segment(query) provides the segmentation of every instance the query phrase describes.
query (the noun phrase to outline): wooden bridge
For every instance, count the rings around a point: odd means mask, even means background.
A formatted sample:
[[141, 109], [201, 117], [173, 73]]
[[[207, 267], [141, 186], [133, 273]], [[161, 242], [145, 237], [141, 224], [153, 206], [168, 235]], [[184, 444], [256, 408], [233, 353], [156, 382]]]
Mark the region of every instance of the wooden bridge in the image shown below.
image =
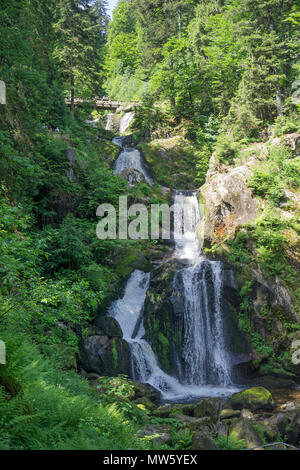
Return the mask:
[[[113, 110], [114, 111], [121, 107], [128, 108], [134, 108], [138, 106], [138, 102], [122, 102], [114, 100], [110, 100], [109, 98], [96, 98], [92, 100], [77, 98], [75, 98], [74, 103], [74, 107], [79, 107], [86, 103], [88, 103], [93, 104], [96, 108], [101, 109]], [[71, 100], [72, 99], [68, 98], [65, 101], [68, 106], [71, 106]]]

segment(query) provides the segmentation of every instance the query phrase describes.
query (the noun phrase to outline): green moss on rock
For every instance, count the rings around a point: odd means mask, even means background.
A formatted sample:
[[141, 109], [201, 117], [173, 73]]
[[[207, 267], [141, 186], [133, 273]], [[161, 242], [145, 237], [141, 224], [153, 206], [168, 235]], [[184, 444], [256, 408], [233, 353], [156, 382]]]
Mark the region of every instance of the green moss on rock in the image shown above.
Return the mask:
[[274, 402], [271, 394], [266, 388], [262, 387], [254, 387], [234, 394], [224, 403], [224, 408], [229, 408], [242, 410], [243, 409], [248, 409], [252, 411], [263, 410], [268, 411], [274, 409]]

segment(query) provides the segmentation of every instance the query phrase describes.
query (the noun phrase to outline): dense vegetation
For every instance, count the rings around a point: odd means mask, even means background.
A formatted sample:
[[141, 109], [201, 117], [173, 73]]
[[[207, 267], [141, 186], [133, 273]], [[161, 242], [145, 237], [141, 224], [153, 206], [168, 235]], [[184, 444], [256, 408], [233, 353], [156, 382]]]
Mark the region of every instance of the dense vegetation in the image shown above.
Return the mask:
[[[90, 98], [104, 94], [126, 101], [139, 100], [134, 126], [134, 138], [142, 140], [141, 146], [159, 184], [170, 186], [174, 180], [171, 167], [176, 166], [178, 186], [198, 187], [204, 183], [211, 152], [216, 151], [218, 162], [230, 165], [241, 150], [254, 141], [264, 139], [264, 130], [272, 124], [278, 135], [299, 130], [299, 103], [292, 99], [299, 74], [299, 8], [294, 0], [120, 0], [112, 21], [108, 20], [105, 0], [72, 0], [0, 0], [0, 78], [7, 84], [7, 105], [0, 105], [0, 337], [7, 345], [7, 366], [0, 365], [0, 449], [125, 449], [148, 448], [152, 445], [135, 437], [138, 427], [149, 418], [145, 409], [120, 401], [111, 391], [109, 381], [106, 394], [93, 389], [76, 371], [80, 333], [119, 291], [141, 253], [143, 266], [148, 266], [152, 242], [100, 241], [95, 236], [97, 206], [101, 203], [117, 203], [119, 195], [127, 193], [135, 201], [159, 202], [165, 198], [158, 184], [151, 192], [146, 182], [129, 189], [127, 181], [112, 172], [111, 167], [119, 149], [111, 143], [112, 133], [101, 128], [95, 129], [84, 123], [94, 108], [87, 106], [74, 110], [74, 97]], [[299, 308], [300, 297], [296, 271], [286, 263], [284, 230], [299, 232], [299, 220], [280, 221], [271, 210], [284, 200], [284, 189], [288, 186], [300, 190], [299, 161], [293, 160], [286, 148], [280, 151], [271, 150], [266, 160], [257, 166], [248, 185], [257, 196], [266, 199], [269, 208], [256, 223], [231, 242], [230, 262], [237, 264], [259, 263], [267, 275], [280, 274], [294, 291], [294, 303]], [[179, 136], [169, 154], [169, 162], [161, 162], [158, 146], [172, 136]], [[190, 447], [190, 434], [183, 432], [173, 439], [173, 449]], [[65, 154], [75, 150], [76, 160], [73, 167]], [[255, 256], [249, 247], [253, 240], [258, 247]], [[65, 97], [72, 97], [70, 110], [65, 104]]]

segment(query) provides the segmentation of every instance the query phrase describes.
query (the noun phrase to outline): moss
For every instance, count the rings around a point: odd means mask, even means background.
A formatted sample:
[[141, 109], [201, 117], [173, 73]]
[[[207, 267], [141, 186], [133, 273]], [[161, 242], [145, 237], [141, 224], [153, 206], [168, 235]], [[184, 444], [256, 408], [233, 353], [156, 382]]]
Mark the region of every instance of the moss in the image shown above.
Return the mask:
[[254, 387], [238, 393], [233, 394], [224, 404], [224, 408], [241, 409], [248, 409], [253, 411], [262, 410], [272, 410], [274, 406], [273, 398], [270, 392], [266, 388], [262, 387]]
[[117, 350], [116, 341], [115, 339], [112, 339], [112, 352], [114, 368], [116, 369], [118, 364], [118, 354]]

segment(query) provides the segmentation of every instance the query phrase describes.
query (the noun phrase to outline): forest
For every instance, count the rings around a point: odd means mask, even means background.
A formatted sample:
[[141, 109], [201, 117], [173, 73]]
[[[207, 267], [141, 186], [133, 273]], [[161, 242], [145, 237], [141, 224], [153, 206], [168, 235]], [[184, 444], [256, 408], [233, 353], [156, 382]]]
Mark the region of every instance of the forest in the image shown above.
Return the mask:
[[[287, 450], [300, 447], [300, 10], [298, 0], [119, 0], [110, 19], [107, 0], [0, 0], [0, 450], [133, 450], [156, 451], [272, 449]], [[155, 204], [191, 204], [202, 234], [201, 247], [195, 225], [192, 240], [182, 244], [164, 239], [99, 239], [96, 234], [99, 204], [119, 205], [119, 196], [126, 196], [130, 204], [142, 204], [148, 209]]]

